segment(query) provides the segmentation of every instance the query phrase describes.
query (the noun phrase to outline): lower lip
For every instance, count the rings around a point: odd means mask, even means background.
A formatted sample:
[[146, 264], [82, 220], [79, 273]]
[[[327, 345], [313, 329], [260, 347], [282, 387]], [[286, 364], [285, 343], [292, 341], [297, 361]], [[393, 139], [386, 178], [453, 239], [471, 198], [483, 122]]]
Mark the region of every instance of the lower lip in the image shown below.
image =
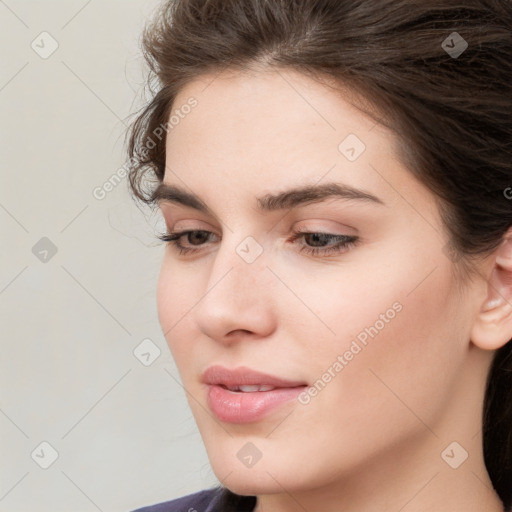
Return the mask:
[[297, 398], [300, 393], [307, 387], [303, 386], [291, 388], [276, 388], [276, 390], [256, 392], [234, 392], [217, 385], [208, 385], [208, 405], [217, 418], [224, 422], [233, 423], [249, 423], [257, 421], [263, 418], [273, 410], [287, 402]]

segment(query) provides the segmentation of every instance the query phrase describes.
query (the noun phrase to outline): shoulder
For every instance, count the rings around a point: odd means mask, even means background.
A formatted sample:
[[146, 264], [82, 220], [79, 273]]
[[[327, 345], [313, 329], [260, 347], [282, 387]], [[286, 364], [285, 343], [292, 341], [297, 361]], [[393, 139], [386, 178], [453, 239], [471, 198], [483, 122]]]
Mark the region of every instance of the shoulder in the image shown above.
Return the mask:
[[217, 505], [222, 497], [222, 492], [221, 488], [217, 487], [216, 488], [204, 490], [191, 494], [169, 501], [145, 507], [132, 511], [133, 512], [217, 512]]

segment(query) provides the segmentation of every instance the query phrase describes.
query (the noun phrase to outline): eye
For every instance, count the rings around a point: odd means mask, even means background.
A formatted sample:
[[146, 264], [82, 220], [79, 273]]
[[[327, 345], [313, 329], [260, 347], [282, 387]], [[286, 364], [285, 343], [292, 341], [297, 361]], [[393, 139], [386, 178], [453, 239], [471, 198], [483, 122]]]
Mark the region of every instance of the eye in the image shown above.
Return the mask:
[[164, 242], [172, 245], [174, 249], [178, 250], [180, 255], [184, 255], [189, 253], [193, 253], [198, 251], [198, 249], [191, 248], [184, 246], [180, 243], [180, 239], [186, 236], [191, 241], [190, 235], [195, 235], [199, 234], [199, 237], [195, 237], [199, 239], [199, 243], [209, 237], [206, 235], [214, 235], [211, 232], [202, 230], [188, 230], [190, 231], [174, 232], [165, 233], [157, 237]]
[[[340, 254], [349, 250], [356, 246], [359, 241], [359, 236], [341, 235], [318, 232], [312, 232], [297, 230], [292, 234], [291, 241], [293, 242], [302, 238], [306, 244], [306, 245], [302, 244], [299, 250], [311, 255], [319, 255], [323, 256]], [[313, 247], [307, 245], [313, 243]], [[323, 244], [328, 243], [328, 245]]]
[[[355, 236], [333, 234], [318, 232], [310, 232], [298, 230], [293, 232], [289, 241], [292, 243], [302, 238], [306, 243], [300, 245], [299, 251], [312, 255], [319, 255], [323, 256], [339, 254], [347, 251], [356, 246], [359, 241], [359, 237]], [[198, 252], [204, 244], [203, 242], [208, 241], [210, 235], [215, 236], [214, 233], [203, 230], [190, 230], [179, 232], [170, 232], [157, 236], [160, 240], [171, 245], [180, 255], [184, 255]], [[186, 238], [192, 247], [183, 245], [180, 241], [182, 238]], [[313, 246], [308, 245], [312, 242]]]

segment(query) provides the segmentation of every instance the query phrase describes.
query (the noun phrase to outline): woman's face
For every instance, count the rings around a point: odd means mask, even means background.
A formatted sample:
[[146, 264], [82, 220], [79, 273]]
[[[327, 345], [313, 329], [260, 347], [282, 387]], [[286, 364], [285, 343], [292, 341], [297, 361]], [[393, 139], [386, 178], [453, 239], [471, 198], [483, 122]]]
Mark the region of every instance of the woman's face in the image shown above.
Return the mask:
[[[158, 287], [159, 317], [215, 473], [224, 484], [239, 494], [274, 493], [319, 487], [365, 472], [381, 463], [388, 464], [390, 473], [412, 460], [428, 460], [451, 471], [439, 455], [454, 440], [466, 439], [455, 418], [467, 386], [466, 361], [474, 347], [468, 342], [475, 295], [460, 297], [434, 197], [397, 159], [395, 136], [343, 99], [343, 95], [294, 71], [243, 74], [223, 73], [196, 80], [181, 90], [173, 106], [174, 120], [167, 135], [165, 184], [195, 195], [208, 208], [202, 210], [162, 192], [161, 207], [169, 232], [197, 231], [178, 240], [180, 244], [195, 251], [183, 254], [171, 244], [165, 250]], [[288, 194], [304, 187], [325, 187], [330, 184], [353, 192], [314, 199], [311, 193]], [[226, 390], [239, 384], [278, 386], [273, 390]], [[255, 375], [254, 380], [240, 380], [252, 370], [287, 381], [283, 383]], [[242, 369], [241, 374], [206, 373], [214, 365], [231, 371]], [[472, 429], [480, 428], [477, 417]]]

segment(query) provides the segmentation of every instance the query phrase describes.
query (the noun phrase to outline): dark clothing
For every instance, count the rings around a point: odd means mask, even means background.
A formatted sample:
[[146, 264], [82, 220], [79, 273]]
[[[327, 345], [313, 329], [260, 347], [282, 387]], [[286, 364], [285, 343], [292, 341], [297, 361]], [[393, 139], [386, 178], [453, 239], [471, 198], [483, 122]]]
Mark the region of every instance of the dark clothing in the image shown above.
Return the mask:
[[169, 501], [145, 507], [132, 511], [133, 512], [252, 512], [256, 505], [256, 497], [252, 496], [239, 496], [232, 493], [226, 489], [221, 487], [201, 491], [191, 494]]

